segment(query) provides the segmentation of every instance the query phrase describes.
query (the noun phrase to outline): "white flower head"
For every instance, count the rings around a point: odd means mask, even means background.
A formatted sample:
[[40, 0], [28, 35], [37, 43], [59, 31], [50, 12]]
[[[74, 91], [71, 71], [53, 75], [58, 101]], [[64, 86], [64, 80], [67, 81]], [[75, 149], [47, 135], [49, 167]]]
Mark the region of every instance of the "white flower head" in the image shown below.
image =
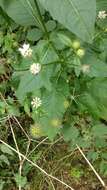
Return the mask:
[[25, 57], [31, 57], [32, 55], [32, 49], [31, 49], [29, 44], [23, 44], [22, 48], [19, 48], [19, 50], [22, 56]]
[[30, 67], [30, 72], [34, 75], [38, 74], [39, 73], [41, 69], [41, 65], [38, 63], [33, 63]]
[[99, 11], [98, 16], [99, 19], [105, 19], [107, 16], [107, 14], [105, 10], [103, 11]]
[[88, 73], [90, 70], [90, 65], [86, 64], [82, 65], [81, 69], [83, 73]]
[[42, 102], [40, 98], [38, 97], [37, 97], [33, 98], [33, 100], [31, 102], [32, 107], [37, 109], [37, 108], [41, 106]]

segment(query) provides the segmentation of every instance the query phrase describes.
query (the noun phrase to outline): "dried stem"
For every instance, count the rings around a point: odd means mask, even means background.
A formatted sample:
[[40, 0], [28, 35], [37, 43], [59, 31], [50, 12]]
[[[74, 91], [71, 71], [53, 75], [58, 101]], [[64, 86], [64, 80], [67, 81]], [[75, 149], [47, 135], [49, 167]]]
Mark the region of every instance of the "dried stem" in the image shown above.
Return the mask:
[[92, 165], [86, 157], [81, 148], [76, 144], [77, 147], [79, 151], [82, 155], [92, 170], [100, 182], [103, 187], [105, 188], [106, 186], [104, 182], [100, 176]]
[[[21, 155], [20, 155], [18, 146], [14, 132], [12, 126], [9, 115], [8, 118], [8, 119], [10, 127], [12, 134], [13, 138], [16, 148], [18, 154], [19, 160], [19, 173], [21, 177], [22, 171], [22, 162], [21, 164], [22, 160]], [[19, 184], [19, 190], [21, 190], [21, 186]]]
[[24, 155], [23, 154], [19, 152], [15, 149], [6, 143], [2, 140], [0, 138], [0, 142], [7, 146], [9, 148], [13, 151], [18, 154], [20, 154], [21, 158], [22, 157], [27, 161], [33, 166], [37, 168], [39, 170], [45, 175], [49, 178], [50, 178], [57, 181], [58, 182], [62, 184], [68, 188], [72, 190], [75, 190], [70, 186], [66, 184], [66, 183], [55, 177], [50, 174], [49, 174], [43, 169], [35, 163], [33, 162]]

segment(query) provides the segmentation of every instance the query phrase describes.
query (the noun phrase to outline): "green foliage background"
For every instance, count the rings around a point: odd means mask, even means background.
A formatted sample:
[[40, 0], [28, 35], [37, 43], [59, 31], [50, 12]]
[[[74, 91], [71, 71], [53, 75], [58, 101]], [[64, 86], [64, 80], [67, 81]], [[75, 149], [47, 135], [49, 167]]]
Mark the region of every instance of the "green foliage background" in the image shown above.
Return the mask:
[[[70, 150], [74, 150], [77, 144], [79, 144], [81, 148], [90, 150], [87, 154], [88, 158], [94, 162], [100, 163], [99, 171], [105, 176], [107, 173], [107, 161], [106, 148], [107, 144], [106, 140], [107, 130], [107, 17], [104, 19], [99, 19], [98, 16], [99, 11], [105, 10], [107, 14], [107, 0], [98, 0], [58, 0], [51, 1], [53, 0], [0, 0], [0, 97], [1, 95], [0, 104], [0, 138], [8, 142], [9, 129], [4, 130], [4, 125], [8, 125], [8, 117], [12, 118], [16, 117], [25, 124], [25, 120], [29, 121], [25, 127], [25, 129], [31, 138], [37, 138], [36, 130], [39, 126], [40, 138], [47, 137], [52, 141], [58, 136], [62, 136], [65, 141], [69, 144]], [[13, 153], [1, 145], [0, 165], [4, 164], [9, 165], [9, 159], [12, 160]], [[24, 43], [29, 44], [33, 52], [31, 57], [23, 57], [18, 50]], [[30, 68], [33, 63], [39, 63], [41, 66], [41, 70], [37, 75], [33, 75], [30, 71]], [[21, 178], [16, 172], [15, 176], [16, 184], [21, 184], [23, 188], [27, 182], [26, 176]], [[38, 97], [42, 100], [42, 105], [37, 109], [32, 107], [31, 103], [33, 98]], [[2, 189], [4, 184], [2, 180], [0, 188]], [[20, 132], [15, 129], [19, 137]], [[33, 125], [33, 130], [31, 130]]]

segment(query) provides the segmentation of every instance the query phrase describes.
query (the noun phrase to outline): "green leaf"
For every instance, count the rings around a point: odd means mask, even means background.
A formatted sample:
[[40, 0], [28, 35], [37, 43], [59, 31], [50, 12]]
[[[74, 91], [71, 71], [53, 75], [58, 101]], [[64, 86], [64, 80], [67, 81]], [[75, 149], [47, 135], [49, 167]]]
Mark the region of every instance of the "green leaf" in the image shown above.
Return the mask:
[[45, 24], [48, 32], [53, 31], [56, 27], [56, 22], [53, 20], [47, 20], [49, 21]]
[[5, 145], [1, 144], [0, 147], [1, 151], [4, 153], [6, 153], [13, 156], [13, 152]]
[[65, 141], [75, 141], [77, 138], [79, 134], [78, 129], [77, 128], [73, 126], [69, 126], [68, 128], [68, 126], [64, 126], [64, 129], [63, 127], [62, 131], [64, 138]]
[[53, 139], [59, 131], [60, 131], [63, 124], [62, 123], [63, 114], [65, 113], [66, 109], [64, 102], [66, 101], [66, 98], [64, 92], [65, 94], [64, 90], [64, 86], [62, 86], [63, 88], [63, 90], [60, 89], [60, 86], [58, 89], [54, 89], [50, 92], [48, 92], [44, 93], [44, 95], [42, 99], [43, 103], [42, 107], [44, 111], [45, 115], [44, 117], [40, 119], [40, 124], [41, 122], [42, 129], [45, 135], [47, 135], [52, 141]]
[[3, 163], [7, 164], [9, 167], [10, 164], [8, 158], [4, 155], [0, 155], [0, 162]]
[[97, 78], [92, 80], [91, 81], [88, 85], [88, 87], [87, 91], [83, 93], [83, 94], [79, 99], [80, 102], [85, 106], [89, 113], [91, 113], [94, 117], [101, 118], [107, 120], [107, 78], [103, 79], [98, 78], [97, 80]]
[[19, 184], [22, 188], [23, 187], [25, 186], [27, 182], [27, 178], [19, 175], [20, 174], [15, 174], [15, 180], [18, 188]]
[[34, 41], [34, 42], [39, 40], [43, 35], [43, 33], [40, 29], [36, 28], [35, 28], [28, 30], [27, 37], [28, 40], [33, 41]]
[[98, 159], [99, 155], [98, 152], [90, 151], [87, 156], [89, 160], [92, 160], [93, 162]]
[[40, 62], [42, 64], [47, 64], [58, 61], [58, 56], [49, 42], [45, 40], [40, 40], [35, 48], [34, 52], [38, 58], [38, 62]]
[[27, 93], [32, 92], [39, 89], [43, 87], [48, 88], [46, 89], [51, 90], [51, 86], [50, 79], [53, 69], [53, 66], [48, 66], [50, 67], [44, 68], [42, 70], [38, 75], [34, 75], [29, 72], [31, 71], [27, 71], [23, 72], [23, 75], [20, 80], [20, 83], [16, 92], [16, 95], [21, 102], [22, 102], [27, 94]]
[[69, 38], [71, 37], [69, 37], [63, 33], [58, 33], [58, 36], [61, 42], [65, 45], [69, 47], [72, 47], [72, 40]]
[[86, 54], [85, 58], [83, 60], [84, 65], [82, 66], [86, 65], [90, 67], [89, 68], [86, 72], [83, 73], [90, 77], [97, 77], [101, 78], [103, 77], [107, 77], [107, 64], [101, 60], [99, 59], [98, 58], [95, 54], [94, 56], [94, 52], [92, 57], [92, 54]]
[[[61, 129], [61, 122], [60, 124], [61, 118], [57, 117], [50, 115], [47, 114], [47, 116], [43, 118], [41, 118], [40, 123], [41, 123], [41, 127], [44, 135], [48, 136], [49, 139], [52, 140], [54, 139], [57, 134], [58, 134]], [[57, 126], [56, 123], [59, 123]], [[55, 121], [55, 126], [54, 124]]]
[[2, 180], [0, 180], [0, 190], [4, 190], [3, 189], [5, 182]]
[[107, 165], [106, 161], [104, 161], [102, 160], [100, 164], [100, 173], [101, 173], [105, 176], [107, 176]]
[[106, 126], [102, 124], [99, 124], [92, 127], [92, 133], [94, 137], [100, 137], [100, 138], [105, 136], [106, 138], [107, 132], [107, 127]]
[[54, 116], [61, 117], [65, 111], [64, 102], [66, 99], [63, 92], [58, 92], [58, 91], [54, 89], [53, 91], [50, 92], [52, 93], [48, 92], [46, 93], [43, 98], [44, 104], [44, 110], [48, 111], [49, 115]]
[[73, 61], [74, 66], [74, 70], [77, 77], [79, 77], [79, 76], [81, 72], [81, 62], [79, 58], [77, 57], [75, 57]]
[[50, 12], [53, 18], [57, 20], [72, 32], [76, 34], [78, 36], [83, 40], [88, 42], [92, 42], [93, 35], [94, 29], [95, 20], [96, 16], [96, 1], [94, 0], [89, 0], [91, 1], [85, 0], [81, 0], [83, 1], [77, 0], [39, 0], [42, 5]]
[[37, 25], [39, 24], [40, 26], [40, 21], [39, 21], [37, 12], [35, 8], [34, 0], [10, 0], [4, 1], [6, 0], [0, 0], [0, 5], [7, 14], [17, 23], [25, 26], [33, 25]]

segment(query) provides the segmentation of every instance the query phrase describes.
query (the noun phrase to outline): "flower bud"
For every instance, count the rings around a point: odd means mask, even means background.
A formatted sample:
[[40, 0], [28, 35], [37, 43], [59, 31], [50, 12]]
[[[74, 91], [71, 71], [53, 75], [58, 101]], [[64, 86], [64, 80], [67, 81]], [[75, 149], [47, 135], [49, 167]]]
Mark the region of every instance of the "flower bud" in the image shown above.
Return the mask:
[[81, 59], [85, 54], [85, 50], [81, 48], [82, 49], [78, 49], [76, 53], [78, 57], [79, 56]]
[[64, 103], [64, 107], [66, 110], [69, 106], [70, 105], [68, 100], [65, 100]]
[[72, 45], [73, 49], [78, 50], [76, 49], [80, 48], [80, 42], [76, 40], [72, 43]]

